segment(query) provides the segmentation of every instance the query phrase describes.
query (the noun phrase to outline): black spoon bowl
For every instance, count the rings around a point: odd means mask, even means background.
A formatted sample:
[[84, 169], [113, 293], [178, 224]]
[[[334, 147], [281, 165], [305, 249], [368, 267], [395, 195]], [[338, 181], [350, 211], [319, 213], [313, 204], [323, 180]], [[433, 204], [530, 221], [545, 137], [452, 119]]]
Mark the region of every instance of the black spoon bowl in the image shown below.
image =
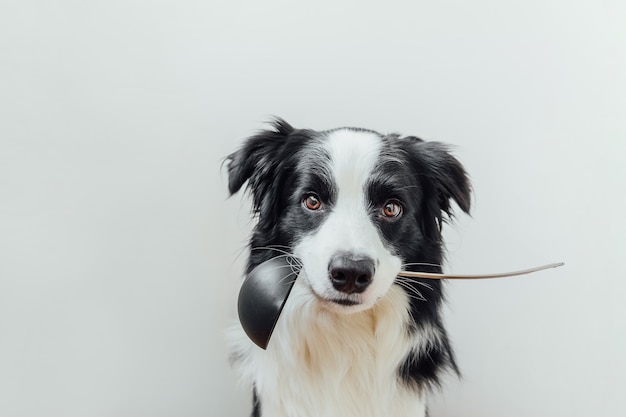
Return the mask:
[[249, 273], [242, 284], [238, 299], [238, 313], [241, 324], [248, 337], [259, 347], [266, 349], [277, 322], [287, 299], [292, 289], [300, 269], [298, 262], [295, 258], [286, 256], [278, 256], [260, 264]]

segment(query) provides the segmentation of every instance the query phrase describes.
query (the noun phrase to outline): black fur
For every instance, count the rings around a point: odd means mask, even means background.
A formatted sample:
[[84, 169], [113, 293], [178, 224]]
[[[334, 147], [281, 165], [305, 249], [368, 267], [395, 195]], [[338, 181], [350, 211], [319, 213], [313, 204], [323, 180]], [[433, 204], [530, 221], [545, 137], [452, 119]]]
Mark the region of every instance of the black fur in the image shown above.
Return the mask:
[[259, 399], [255, 388], [253, 390], [253, 408], [251, 417], [261, 417], [261, 407]]
[[[442, 272], [443, 246], [441, 231], [443, 222], [452, 217], [452, 199], [465, 212], [469, 212], [471, 191], [469, 180], [460, 162], [451, 155], [445, 145], [437, 142], [427, 142], [413, 136], [405, 137], [394, 134], [380, 136], [383, 142], [383, 154], [367, 189], [372, 208], [392, 198], [403, 202], [404, 214], [398, 221], [390, 222], [371, 217], [378, 224], [381, 236], [408, 263], [430, 264], [408, 266], [408, 270], [428, 272]], [[322, 200], [331, 206], [336, 196], [329, 173], [325, 171], [325, 162], [330, 158], [314, 145], [324, 140], [325, 132], [295, 129], [283, 120], [277, 119], [270, 130], [263, 131], [248, 139], [240, 150], [227, 157], [230, 194], [238, 192], [246, 182], [253, 199], [253, 209], [258, 221], [250, 241], [251, 248], [268, 247], [292, 248], [301, 236], [318, 228], [324, 221], [324, 213], [303, 213], [301, 202], [303, 193], [312, 190], [316, 191]], [[411, 297], [411, 315], [413, 322], [408, 331], [415, 335], [424, 324], [440, 329], [442, 336], [440, 342], [428, 347], [428, 352], [410, 352], [398, 370], [398, 378], [409, 386], [419, 389], [438, 384], [440, 373], [447, 369], [458, 372], [440, 315], [443, 293], [441, 280], [419, 280], [429, 285], [432, 290], [415, 283], [410, 284], [425, 295], [426, 302]], [[248, 272], [257, 265], [279, 253], [271, 250], [252, 250], [247, 267]], [[255, 409], [257, 414], [260, 406], [255, 394]]]

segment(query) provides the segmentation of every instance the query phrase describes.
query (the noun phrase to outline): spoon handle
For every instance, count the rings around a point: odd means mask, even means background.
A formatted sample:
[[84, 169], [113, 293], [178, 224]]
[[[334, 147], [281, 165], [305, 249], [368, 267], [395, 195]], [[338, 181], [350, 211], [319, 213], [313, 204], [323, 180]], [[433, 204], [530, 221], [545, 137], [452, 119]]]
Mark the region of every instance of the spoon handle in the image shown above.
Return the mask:
[[447, 274], [406, 271], [401, 271], [398, 275], [403, 277], [416, 278], [443, 279], [486, 279], [508, 277], [528, 274], [548, 269], [559, 267], [565, 264], [562, 262], [558, 262], [535, 267], [533, 268], [509, 272], [490, 274]]

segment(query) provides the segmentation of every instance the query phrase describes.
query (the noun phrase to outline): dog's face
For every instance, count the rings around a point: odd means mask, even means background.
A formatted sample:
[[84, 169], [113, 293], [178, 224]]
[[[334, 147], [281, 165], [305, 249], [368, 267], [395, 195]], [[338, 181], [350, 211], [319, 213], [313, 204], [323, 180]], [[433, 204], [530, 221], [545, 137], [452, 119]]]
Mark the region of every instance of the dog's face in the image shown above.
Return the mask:
[[254, 207], [259, 219], [251, 241], [250, 270], [263, 261], [275, 256], [292, 254], [302, 262], [301, 279], [305, 280], [314, 298], [335, 311], [350, 313], [368, 309], [384, 296], [394, 283], [404, 284], [396, 280], [400, 269], [413, 270], [440, 271], [441, 257], [441, 242], [440, 229], [443, 216], [450, 213], [450, 199], [454, 199], [465, 212], [469, 210], [469, 184], [462, 166], [439, 143], [423, 141], [414, 137], [384, 136], [369, 130], [345, 128], [322, 132], [295, 129], [280, 120], [272, 131], [265, 131], [249, 139], [241, 149], [228, 158], [229, 184], [231, 193], [237, 192], [246, 181], [252, 194]]

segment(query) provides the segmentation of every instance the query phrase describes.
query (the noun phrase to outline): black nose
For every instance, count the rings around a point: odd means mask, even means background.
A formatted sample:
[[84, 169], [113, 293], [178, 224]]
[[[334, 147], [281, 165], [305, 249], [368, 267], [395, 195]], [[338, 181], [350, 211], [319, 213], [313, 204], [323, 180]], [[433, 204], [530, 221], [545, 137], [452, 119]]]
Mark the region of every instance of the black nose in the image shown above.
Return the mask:
[[372, 282], [375, 269], [374, 260], [368, 257], [341, 254], [332, 258], [329, 264], [329, 276], [334, 288], [339, 291], [349, 294], [356, 293], [362, 293]]

